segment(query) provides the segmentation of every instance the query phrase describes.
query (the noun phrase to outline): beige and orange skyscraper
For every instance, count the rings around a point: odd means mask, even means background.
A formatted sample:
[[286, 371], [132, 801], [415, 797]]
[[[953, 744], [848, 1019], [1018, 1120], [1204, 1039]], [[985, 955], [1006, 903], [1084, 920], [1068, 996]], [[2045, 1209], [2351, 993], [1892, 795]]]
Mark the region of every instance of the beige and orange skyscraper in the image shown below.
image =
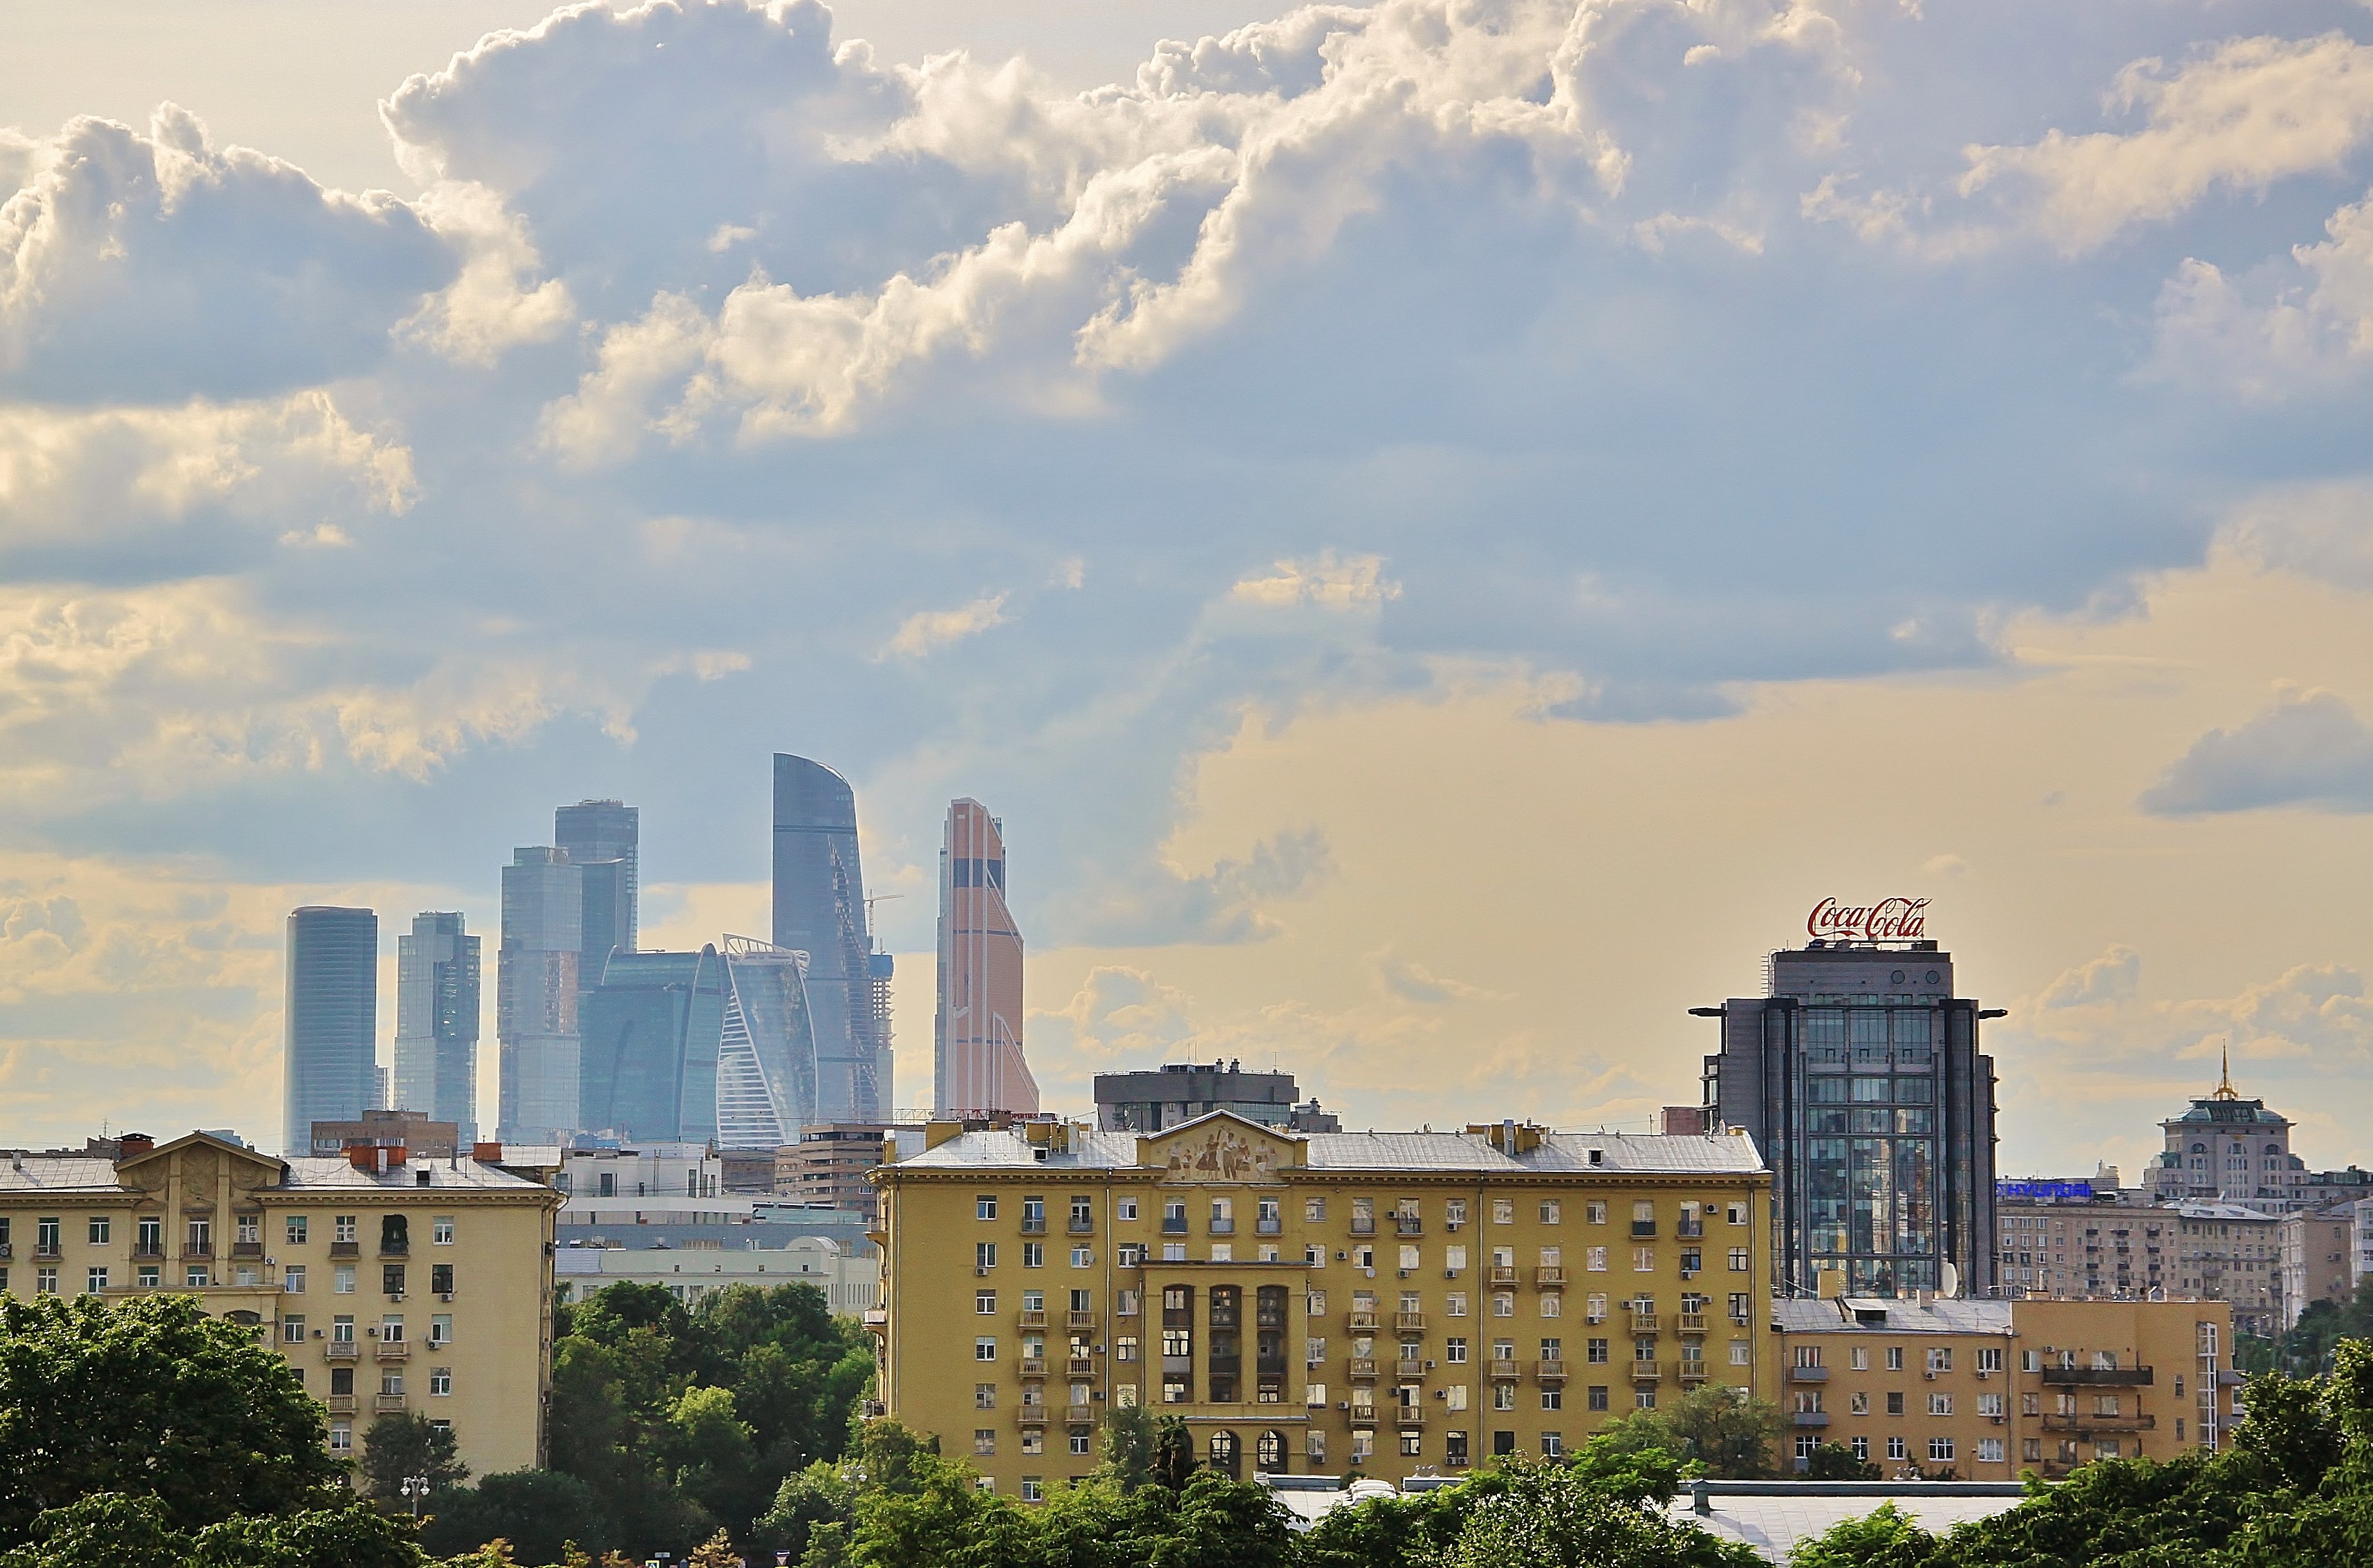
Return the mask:
[[937, 1019], [935, 1028], [935, 1114], [964, 1116], [994, 1112], [1036, 1114], [1039, 1094], [1023, 1055], [1023, 942], [1007, 906], [1005, 853], [1000, 823], [975, 800], [959, 799], [949, 807], [941, 861]]

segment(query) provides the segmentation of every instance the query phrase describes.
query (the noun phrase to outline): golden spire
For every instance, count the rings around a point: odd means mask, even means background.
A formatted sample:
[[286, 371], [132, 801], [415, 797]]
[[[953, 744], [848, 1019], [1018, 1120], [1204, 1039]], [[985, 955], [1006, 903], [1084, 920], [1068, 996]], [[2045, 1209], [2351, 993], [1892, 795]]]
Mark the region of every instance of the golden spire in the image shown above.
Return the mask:
[[2231, 1084], [2229, 1075], [2229, 1036], [2227, 1036], [2220, 1048], [2221, 1068], [2220, 1083], [2211, 1097], [2222, 1101], [2231, 1101], [2239, 1098], [2238, 1093]]

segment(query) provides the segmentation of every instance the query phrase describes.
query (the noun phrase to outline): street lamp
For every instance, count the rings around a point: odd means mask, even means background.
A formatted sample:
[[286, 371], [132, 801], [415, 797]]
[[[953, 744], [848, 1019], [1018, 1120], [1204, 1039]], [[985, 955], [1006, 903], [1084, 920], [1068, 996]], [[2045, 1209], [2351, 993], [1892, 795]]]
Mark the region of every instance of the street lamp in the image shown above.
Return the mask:
[[430, 1491], [430, 1480], [425, 1476], [406, 1477], [401, 1483], [400, 1492], [409, 1502], [413, 1517], [416, 1521], [420, 1515], [421, 1504]]

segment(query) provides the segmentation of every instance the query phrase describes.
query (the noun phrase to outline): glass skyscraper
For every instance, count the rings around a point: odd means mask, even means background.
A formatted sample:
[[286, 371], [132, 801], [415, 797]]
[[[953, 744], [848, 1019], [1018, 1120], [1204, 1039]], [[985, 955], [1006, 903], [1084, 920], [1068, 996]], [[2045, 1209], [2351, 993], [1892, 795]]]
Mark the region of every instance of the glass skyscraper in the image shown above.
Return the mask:
[[371, 908], [302, 906], [287, 919], [286, 1000], [284, 1155], [310, 1155], [311, 1122], [357, 1119], [373, 1104], [376, 1069], [377, 919]]
[[581, 893], [579, 981], [581, 990], [601, 984], [604, 965], [613, 950], [635, 951], [638, 944], [638, 809], [614, 800], [590, 800], [555, 809], [555, 844], [579, 870]]
[[1040, 1095], [1023, 1052], [1024, 942], [1006, 903], [1006, 857], [1000, 824], [976, 800], [952, 802], [947, 817], [941, 858], [938, 956], [938, 1003], [935, 1020], [935, 1113], [943, 1116], [976, 1116], [988, 1112], [1037, 1113]]
[[801, 954], [730, 934], [722, 942], [729, 992], [719, 1059], [717, 1119], [719, 1141], [722, 1147], [742, 1149], [775, 1148], [799, 1141], [801, 1126], [816, 1120], [817, 1065]]
[[464, 917], [459, 912], [425, 912], [415, 915], [411, 933], [398, 938], [397, 1018], [393, 1082], [394, 1106], [457, 1124], [461, 1144], [475, 1141], [476, 1048], [480, 1034], [481, 970], [480, 938], [465, 934]]
[[580, 872], [557, 847], [532, 847], [515, 849], [514, 863], [502, 871], [502, 926], [497, 999], [501, 1137], [506, 1142], [562, 1142], [579, 1128], [579, 965], [580, 960], [582, 883]]
[[871, 1122], [883, 1119], [892, 1106], [892, 1070], [886, 996], [889, 954], [871, 952], [853, 790], [836, 772], [810, 759], [777, 753], [774, 757], [773, 841], [773, 946], [807, 954], [806, 990], [815, 1045], [818, 1076], [816, 1120]]
[[726, 1148], [770, 1149], [796, 1141], [801, 1125], [815, 1118], [816, 1062], [799, 954], [746, 938], [731, 936], [696, 953], [614, 953], [602, 984], [581, 994], [580, 1128], [630, 1139], [716, 1142]]
[[1979, 1004], [1954, 994], [1952, 960], [1933, 942], [1819, 942], [1770, 954], [1767, 995], [1695, 1011], [1721, 1018], [1722, 1053], [1704, 1059], [1704, 1100], [1713, 1117], [1751, 1133], [1774, 1174], [1775, 1278], [1785, 1287], [1815, 1291], [1818, 1271], [1842, 1269], [1853, 1293], [1884, 1294], [1957, 1284], [1967, 1294], [1990, 1294], [1994, 1285], [1994, 1077], [1992, 1059], [1979, 1051]]

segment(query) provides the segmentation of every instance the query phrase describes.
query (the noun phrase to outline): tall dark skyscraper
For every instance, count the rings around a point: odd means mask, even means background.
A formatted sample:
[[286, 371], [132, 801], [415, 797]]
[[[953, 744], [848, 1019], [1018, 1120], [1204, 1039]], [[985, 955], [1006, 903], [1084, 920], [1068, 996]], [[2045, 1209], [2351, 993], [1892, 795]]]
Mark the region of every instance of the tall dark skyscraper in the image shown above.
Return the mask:
[[1897, 899], [1871, 909], [1841, 909], [1825, 902], [1807, 928], [1806, 946], [1769, 955], [1767, 995], [1694, 1011], [1721, 1018], [1722, 1053], [1704, 1059], [1704, 1103], [1720, 1121], [1748, 1129], [1773, 1172], [1775, 1279], [1808, 1291], [1817, 1287], [1816, 1271], [1843, 1268], [1849, 1289], [1862, 1294], [1944, 1286], [1949, 1263], [1964, 1293], [1989, 1294], [1996, 1281], [1994, 1237], [1994, 1077], [1992, 1059], [1979, 1052], [1979, 1020], [1996, 1015], [1955, 994], [1951, 955], [1923, 936], [1919, 903]]
[[461, 1143], [475, 1141], [476, 1047], [480, 1035], [481, 968], [480, 938], [465, 934], [463, 916], [457, 912], [426, 912], [415, 915], [411, 933], [398, 939], [397, 1019], [393, 1083], [394, 1106], [458, 1125]]
[[502, 929], [498, 965], [499, 1123], [504, 1141], [541, 1143], [563, 1141], [579, 1127], [579, 965], [581, 944], [581, 872], [554, 846], [516, 848], [512, 864], [502, 869]]
[[891, 1109], [893, 1085], [886, 991], [889, 954], [871, 952], [853, 790], [836, 772], [810, 759], [777, 753], [774, 758], [773, 835], [773, 946], [807, 953], [806, 992], [813, 1030], [818, 1076], [816, 1118], [824, 1121], [876, 1121]]
[[283, 1154], [308, 1155], [310, 1152], [310, 1124], [316, 1120], [357, 1120], [374, 1099], [377, 985], [377, 919], [371, 908], [305, 907], [293, 910], [287, 920]]
[[614, 950], [635, 951], [638, 944], [638, 809], [613, 800], [590, 800], [555, 809], [555, 844], [580, 871], [581, 897], [579, 983], [582, 990], [600, 985], [605, 963]]

